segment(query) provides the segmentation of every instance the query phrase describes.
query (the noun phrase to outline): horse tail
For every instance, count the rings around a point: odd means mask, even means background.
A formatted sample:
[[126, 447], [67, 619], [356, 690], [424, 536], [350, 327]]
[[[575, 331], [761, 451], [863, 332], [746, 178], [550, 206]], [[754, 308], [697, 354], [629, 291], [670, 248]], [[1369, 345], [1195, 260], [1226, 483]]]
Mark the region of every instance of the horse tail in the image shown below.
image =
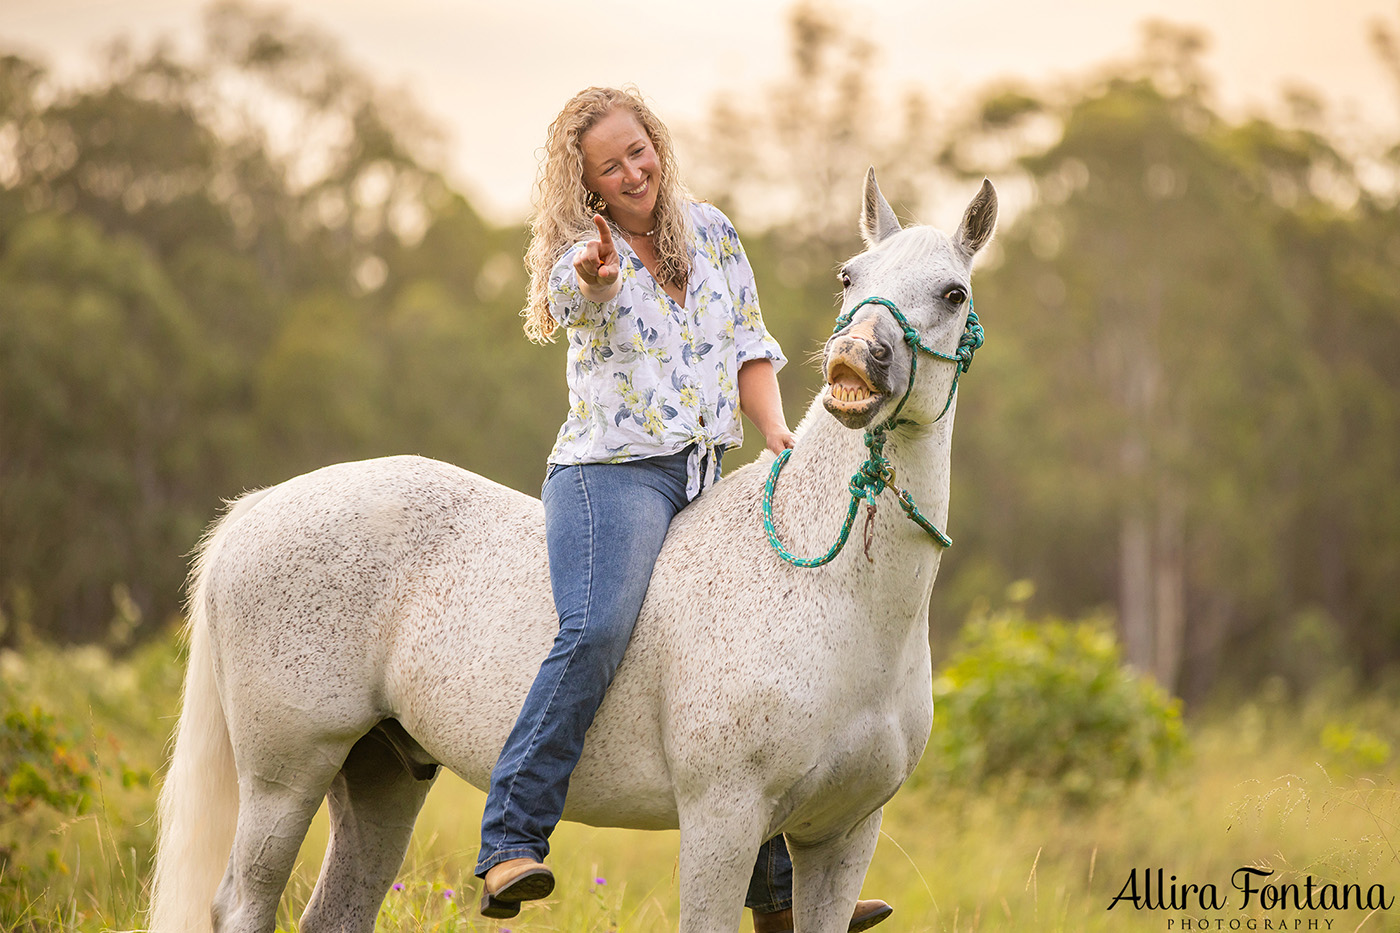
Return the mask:
[[209, 580], [214, 562], [230, 528], [269, 491], [263, 490], [243, 495], [210, 528], [197, 549], [191, 573], [187, 608], [189, 652], [181, 712], [170, 765], [159, 797], [157, 852], [153, 876], [149, 924], [150, 933], [207, 933], [212, 930], [211, 906], [232, 849], [238, 811], [238, 787], [232, 745], [216, 682], [208, 620]]

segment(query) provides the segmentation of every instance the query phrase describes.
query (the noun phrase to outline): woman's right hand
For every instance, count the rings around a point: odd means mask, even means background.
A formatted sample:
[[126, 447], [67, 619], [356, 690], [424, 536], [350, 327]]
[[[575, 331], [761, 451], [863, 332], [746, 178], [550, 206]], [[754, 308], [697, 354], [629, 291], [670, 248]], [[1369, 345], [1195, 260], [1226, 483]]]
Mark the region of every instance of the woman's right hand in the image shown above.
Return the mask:
[[575, 257], [573, 264], [585, 296], [590, 300], [600, 302], [611, 300], [619, 290], [618, 282], [620, 269], [619, 257], [608, 224], [598, 213], [592, 218], [598, 231], [598, 238], [587, 242]]

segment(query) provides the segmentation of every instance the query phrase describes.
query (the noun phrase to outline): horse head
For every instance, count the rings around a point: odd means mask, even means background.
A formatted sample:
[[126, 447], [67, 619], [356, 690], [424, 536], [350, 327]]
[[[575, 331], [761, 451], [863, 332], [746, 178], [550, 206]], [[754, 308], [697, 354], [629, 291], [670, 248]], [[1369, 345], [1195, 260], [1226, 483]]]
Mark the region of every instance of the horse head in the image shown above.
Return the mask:
[[947, 403], [934, 386], [951, 395], [950, 376], [930, 375], [915, 384], [916, 354], [924, 350], [946, 360], [953, 357], [966, 328], [971, 305], [970, 281], [973, 257], [992, 238], [997, 216], [997, 195], [987, 179], [968, 206], [957, 230], [951, 237], [925, 225], [904, 229], [881, 193], [872, 167], [866, 175], [861, 226], [867, 249], [842, 265], [838, 274], [843, 287], [842, 310], [837, 329], [824, 345], [823, 370], [826, 381], [822, 405], [847, 428], [866, 428], [898, 413], [908, 420], [926, 423], [937, 419]]

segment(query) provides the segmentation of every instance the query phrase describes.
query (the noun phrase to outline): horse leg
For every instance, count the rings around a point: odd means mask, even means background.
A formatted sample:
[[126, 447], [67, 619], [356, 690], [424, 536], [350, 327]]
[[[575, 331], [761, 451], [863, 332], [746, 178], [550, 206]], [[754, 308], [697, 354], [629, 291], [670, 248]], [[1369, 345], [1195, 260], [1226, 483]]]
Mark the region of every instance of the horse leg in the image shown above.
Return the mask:
[[680, 906], [679, 933], [735, 933], [740, 925], [745, 897], [754, 868], [755, 853], [763, 841], [763, 831], [767, 824], [766, 815], [757, 806], [745, 806], [742, 800], [711, 795], [682, 808], [679, 817], [681, 834], [679, 858]]
[[330, 823], [330, 840], [321, 873], [300, 924], [301, 933], [372, 933], [382, 901], [402, 864], [416, 818], [437, 773], [434, 765], [416, 775], [378, 728], [359, 740], [332, 782], [327, 795]]
[[214, 933], [273, 933], [277, 908], [307, 830], [335, 773], [324, 769], [300, 770], [286, 766], [263, 769], [241, 768], [237, 827], [226, 873], [217, 891], [212, 908]]
[[801, 933], [845, 933], [878, 840], [882, 811], [877, 810], [844, 834], [814, 845], [803, 845], [788, 839], [794, 872], [794, 910], [795, 930]]

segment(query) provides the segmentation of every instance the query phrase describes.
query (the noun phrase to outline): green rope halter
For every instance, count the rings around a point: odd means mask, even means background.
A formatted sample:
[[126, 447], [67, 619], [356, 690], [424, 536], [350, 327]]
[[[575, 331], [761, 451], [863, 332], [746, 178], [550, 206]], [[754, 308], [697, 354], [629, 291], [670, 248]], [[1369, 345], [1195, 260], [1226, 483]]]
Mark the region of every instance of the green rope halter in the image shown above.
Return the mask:
[[908, 491], [895, 485], [895, 470], [883, 453], [888, 431], [901, 425], [919, 423], [898, 417], [913, 390], [920, 351], [957, 366], [944, 408], [930, 425], [938, 422], [948, 411], [958, 386], [959, 377], [969, 369], [975, 352], [984, 343], [984, 333], [970, 300], [965, 329], [954, 355], [945, 354], [924, 344], [916, 331], [892, 301], [881, 297], [867, 297], [837, 319], [833, 335], [848, 326], [855, 313], [866, 304], [879, 304], [889, 311], [903, 330], [905, 340], [915, 352], [911, 357], [909, 386], [890, 417], [863, 435], [869, 455], [849, 481], [850, 505], [837, 540], [823, 556], [815, 558], [798, 558], [785, 548], [778, 537], [773, 520], [773, 502], [778, 475], [793, 451], [787, 448], [776, 458], [765, 486], [762, 502], [764, 525], [770, 544], [785, 561], [798, 567], [808, 568], [821, 566], [833, 560], [846, 544], [861, 500], [866, 500], [865, 553], [869, 561], [877, 496], [888, 486], [895, 490], [898, 502], [907, 516], [944, 548], [951, 547], [953, 541], [921, 514]]

